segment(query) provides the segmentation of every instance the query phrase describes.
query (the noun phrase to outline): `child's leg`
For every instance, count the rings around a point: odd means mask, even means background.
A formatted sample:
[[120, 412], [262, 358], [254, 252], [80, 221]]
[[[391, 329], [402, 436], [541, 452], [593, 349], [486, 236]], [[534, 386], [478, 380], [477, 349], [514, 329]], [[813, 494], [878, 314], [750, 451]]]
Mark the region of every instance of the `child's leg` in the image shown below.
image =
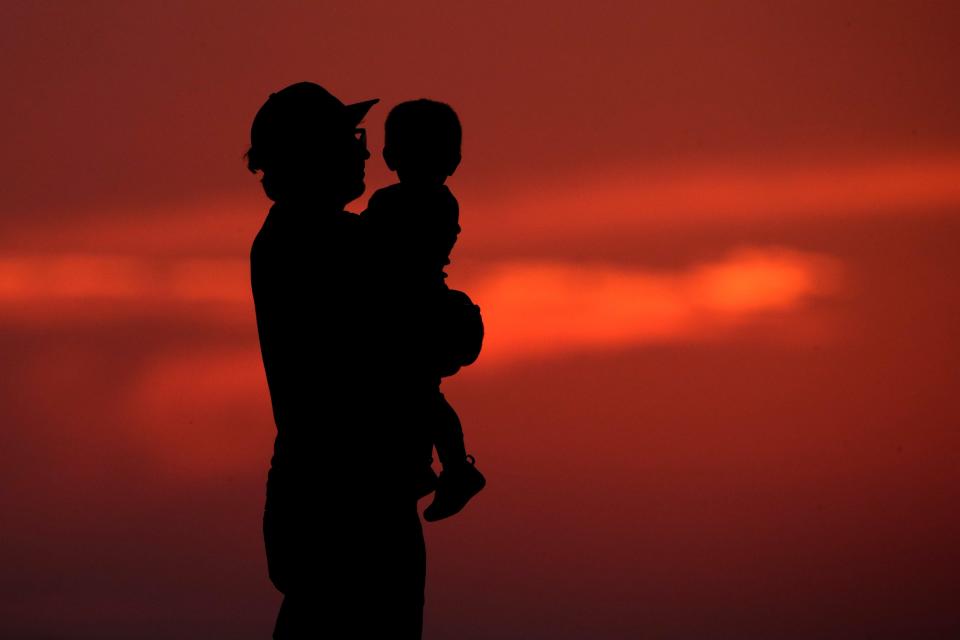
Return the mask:
[[484, 488], [486, 481], [483, 475], [474, 465], [474, 458], [466, 454], [460, 421], [455, 411], [438, 390], [435, 400], [435, 413], [432, 421], [434, 436], [434, 441], [443, 469], [438, 481], [436, 492], [433, 502], [424, 511], [424, 519], [431, 522], [445, 518], [458, 513], [474, 495]]
[[466, 454], [461, 422], [456, 412], [438, 388], [435, 403], [435, 409], [431, 426], [434, 444], [436, 448], [439, 460], [444, 468], [452, 465], [463, 464], [466, 460]]

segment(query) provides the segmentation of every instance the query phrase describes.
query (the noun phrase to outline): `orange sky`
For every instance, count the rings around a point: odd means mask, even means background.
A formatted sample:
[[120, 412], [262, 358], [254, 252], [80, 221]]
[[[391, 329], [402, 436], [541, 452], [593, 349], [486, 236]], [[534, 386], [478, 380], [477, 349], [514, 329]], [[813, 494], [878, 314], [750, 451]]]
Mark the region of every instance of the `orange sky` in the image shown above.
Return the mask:
[[960, 406], [954, 392], [960, 360], [960, 296], [953, 280], [960, 264], [960, 91], [955, 83], [960, 11], [946, 3], [840, 1], [826, 5], [744, 2], [364, 3], [6, 3], [0, 10], [3, 76], [0, 244], [0, 344], [8, 373], [0, 379], [0, 506], [5, 514], [0, 552], [0, 638], [267, 638], [279, 599], [267, 581], [259, 523], [273, 432], [248, 286], [248, 250], [269, 203], [242, 163], [250, 120], [268, 93], [296, 80], [314, 79], [347, 101], [381, 97], [369, 118], [368, 192], [391, 180], [378, 156], [385, 112], [399, 100], [424, 96], [451, 102], [464, 122], [464, 162], [449, 184], [460, 200], [463, 232], [453, 255], [451, 284], [468, 290], [484, 309], [488, 338], [479, 361], [443, 384], [490, 485], [460, 517], [425, 527], [429, 555], [425, 638], [944, 638], [960, 633], [957, 593]]

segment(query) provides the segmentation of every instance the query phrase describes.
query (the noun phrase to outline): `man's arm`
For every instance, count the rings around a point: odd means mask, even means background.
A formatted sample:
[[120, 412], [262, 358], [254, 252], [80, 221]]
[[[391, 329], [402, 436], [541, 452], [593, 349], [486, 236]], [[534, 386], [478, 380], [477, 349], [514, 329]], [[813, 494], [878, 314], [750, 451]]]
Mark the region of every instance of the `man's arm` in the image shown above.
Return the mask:
[[324, 359], [320, 349], [323, 328], [317, 317], [316, 293], [306, 287], [307, 276], [296, 248], [279, 244], [271, 237], [258, 236], [251, 251], [251, 282], [261, 351], [277, 427], [296, 421], [302, 421], [315, 407], [317, 383], [316, 372], [322, 369]]

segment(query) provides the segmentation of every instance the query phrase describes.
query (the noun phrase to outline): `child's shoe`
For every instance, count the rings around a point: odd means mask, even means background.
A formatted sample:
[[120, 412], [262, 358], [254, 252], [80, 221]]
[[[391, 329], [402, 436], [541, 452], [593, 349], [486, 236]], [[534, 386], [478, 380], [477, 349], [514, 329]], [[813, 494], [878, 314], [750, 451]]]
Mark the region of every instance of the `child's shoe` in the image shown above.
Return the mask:
[[439, 477], [433, 502], [424, 511], [424, 518], [428, 523], [449, 517], [459, 512], [473, 496], [483, 489], [486, 483], [484, 476], [475, 467], [475, 458], [468, 454], [464, 463], [444, 467]]

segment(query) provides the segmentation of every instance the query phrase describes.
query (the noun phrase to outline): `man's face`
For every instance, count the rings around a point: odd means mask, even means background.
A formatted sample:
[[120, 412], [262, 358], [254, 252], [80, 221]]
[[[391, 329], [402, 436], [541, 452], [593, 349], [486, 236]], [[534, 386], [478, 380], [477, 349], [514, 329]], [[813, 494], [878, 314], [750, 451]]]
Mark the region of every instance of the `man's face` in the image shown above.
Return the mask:
[[347, 203], [362, 195], [365, 189], [365, 161], [371, 157], [366, 144], [366, 131], [362, 128], [355, 128], [351, 134], [350, 151], [347, 155], [349, 176], [345, 178], [345, 184], [352, 185]]
[[316, 143], [317, 152], [311, 155], [312, 160], [308, 179], [313, 183], [313, 187], [332, 197], [341, 207], [362, 195], [365, 190], [365, 162], [370, 156], [366, 143], [365, 130], [358, 128], [342, 130]]

